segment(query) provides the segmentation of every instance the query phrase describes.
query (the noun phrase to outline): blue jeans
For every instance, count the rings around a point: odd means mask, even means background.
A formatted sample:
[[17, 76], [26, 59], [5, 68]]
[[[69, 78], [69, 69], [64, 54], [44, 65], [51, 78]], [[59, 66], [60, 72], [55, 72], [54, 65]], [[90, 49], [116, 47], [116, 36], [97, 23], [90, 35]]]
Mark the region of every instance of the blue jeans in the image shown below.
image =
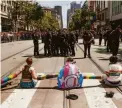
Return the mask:
[[36, 83], [33, 79], [31, 82], [24, 82], [20, 81], [20, 88], [34, 88], [35, 87], [37, 82]]

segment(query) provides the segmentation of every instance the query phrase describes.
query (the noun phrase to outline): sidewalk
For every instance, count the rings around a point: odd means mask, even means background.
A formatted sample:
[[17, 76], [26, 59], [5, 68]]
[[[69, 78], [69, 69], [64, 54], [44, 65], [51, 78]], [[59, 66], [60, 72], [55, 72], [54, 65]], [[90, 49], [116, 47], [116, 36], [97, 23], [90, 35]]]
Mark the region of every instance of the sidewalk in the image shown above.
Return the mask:
[[[95, 39], [95, 45], [92, 45], [91, 48], [91, 56], [94, 61], [105, 71], [106, 70], [108, 70], [109, 60], [109, 59], [112, 54], [107, 52], [106, 50], [106, 46], [104, 46], [104, 42], [103, 41], [101, 46], [99, 46], [99, 40], [97, 39]], [[117, 55], [119, 59], [119, 61], [122, 65], [122, 41], [120, 44], [119, 50], [120, 48], [119, 53], [118, 55]], [[83, 44], [80, 44], [81, 48], [84, 50]], [[81, 40], [80, 38], [79, 43], [82, 43], [82, 39]]]

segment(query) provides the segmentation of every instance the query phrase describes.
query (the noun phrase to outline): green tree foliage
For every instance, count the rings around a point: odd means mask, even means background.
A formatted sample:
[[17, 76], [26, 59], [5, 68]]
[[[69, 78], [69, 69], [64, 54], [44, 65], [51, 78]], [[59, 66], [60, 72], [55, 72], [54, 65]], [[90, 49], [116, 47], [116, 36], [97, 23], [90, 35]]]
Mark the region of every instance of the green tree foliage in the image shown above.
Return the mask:
[[72, 30], [79, 30], [85, 25], [86, 21], [87, 12], [84, 8], [84, 10], [82, 9], [78, 9], [74, 11], [76, 12], [73, 14], [71, 22], [69, 24], [69, 28]]
[[10, 13], [12, 14], [9, 14], [10, 17], [13, 23], [14, 22], [13, 26], [14, 25], [15, 27], [13, 28], [16, 28], [16, 22], [20, 20], [20, 18], [23, 22], [24, 21], [26, 27], [27, 25], [27, 29], [28, 31], [28, 27], [33, 24], [38, 22], [38, 20], [40, 20], [43, 16], [43, 11], [41, 6], [37, 3], [32, 3], [28, 1], [13, 1], [14, 5], [12, 6], [14, 7], [10, 9]]
[[41, 30], [58, 30], [59, 28], [59, 24], [57, 20], [52, 16], [50, 12], [47, 12], [43, 15], [45, 16], [41, 19], [43, 20], [40, 20], [38, 24], [40, 25], [38, 25]]
[[69, 29], [74, 30], [79, 30], [83, 27], [86, 27], [84, 28], [88, 29], [90, 28], [90, 24], [89, 23], [90, 19], [86, 19], [86, 17], [94, 16], [97, 15], [93, 12], [88, 11], [87, 7], [83, 7], [85, 8], [75, 10], [74, 15], [73, 13], [72, 19], [69, 24]]

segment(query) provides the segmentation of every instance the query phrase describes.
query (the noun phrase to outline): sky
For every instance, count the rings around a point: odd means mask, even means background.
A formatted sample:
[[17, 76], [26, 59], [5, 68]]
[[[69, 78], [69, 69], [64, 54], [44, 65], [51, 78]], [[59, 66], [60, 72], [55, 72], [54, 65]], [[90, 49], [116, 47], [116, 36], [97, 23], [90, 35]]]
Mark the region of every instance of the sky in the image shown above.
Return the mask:
[[[62, 10], [63, 24], [63, 28], [67, 28], [67, 9], [70, 9], [70, 3], [74, 0], [35, 0], [42, 6], [44, 6], [54, 8], [52, 7], [59, 5], [57, 6], [62, 6]], [[76, 3], [79, 3], [83, 0], [77, 0]], [[83, 3], [82, 1], [81, 6]]]

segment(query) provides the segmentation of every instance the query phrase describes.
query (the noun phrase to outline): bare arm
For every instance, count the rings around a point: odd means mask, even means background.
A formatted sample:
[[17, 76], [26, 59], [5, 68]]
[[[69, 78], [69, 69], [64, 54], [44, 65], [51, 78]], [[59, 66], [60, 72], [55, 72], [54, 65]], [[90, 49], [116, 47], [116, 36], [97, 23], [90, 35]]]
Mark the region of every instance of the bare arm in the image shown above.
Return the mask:
[[37, 79], [37, 76], [34, 69], [32, 72], [31, 70], [31, 74], [33, 79]]

